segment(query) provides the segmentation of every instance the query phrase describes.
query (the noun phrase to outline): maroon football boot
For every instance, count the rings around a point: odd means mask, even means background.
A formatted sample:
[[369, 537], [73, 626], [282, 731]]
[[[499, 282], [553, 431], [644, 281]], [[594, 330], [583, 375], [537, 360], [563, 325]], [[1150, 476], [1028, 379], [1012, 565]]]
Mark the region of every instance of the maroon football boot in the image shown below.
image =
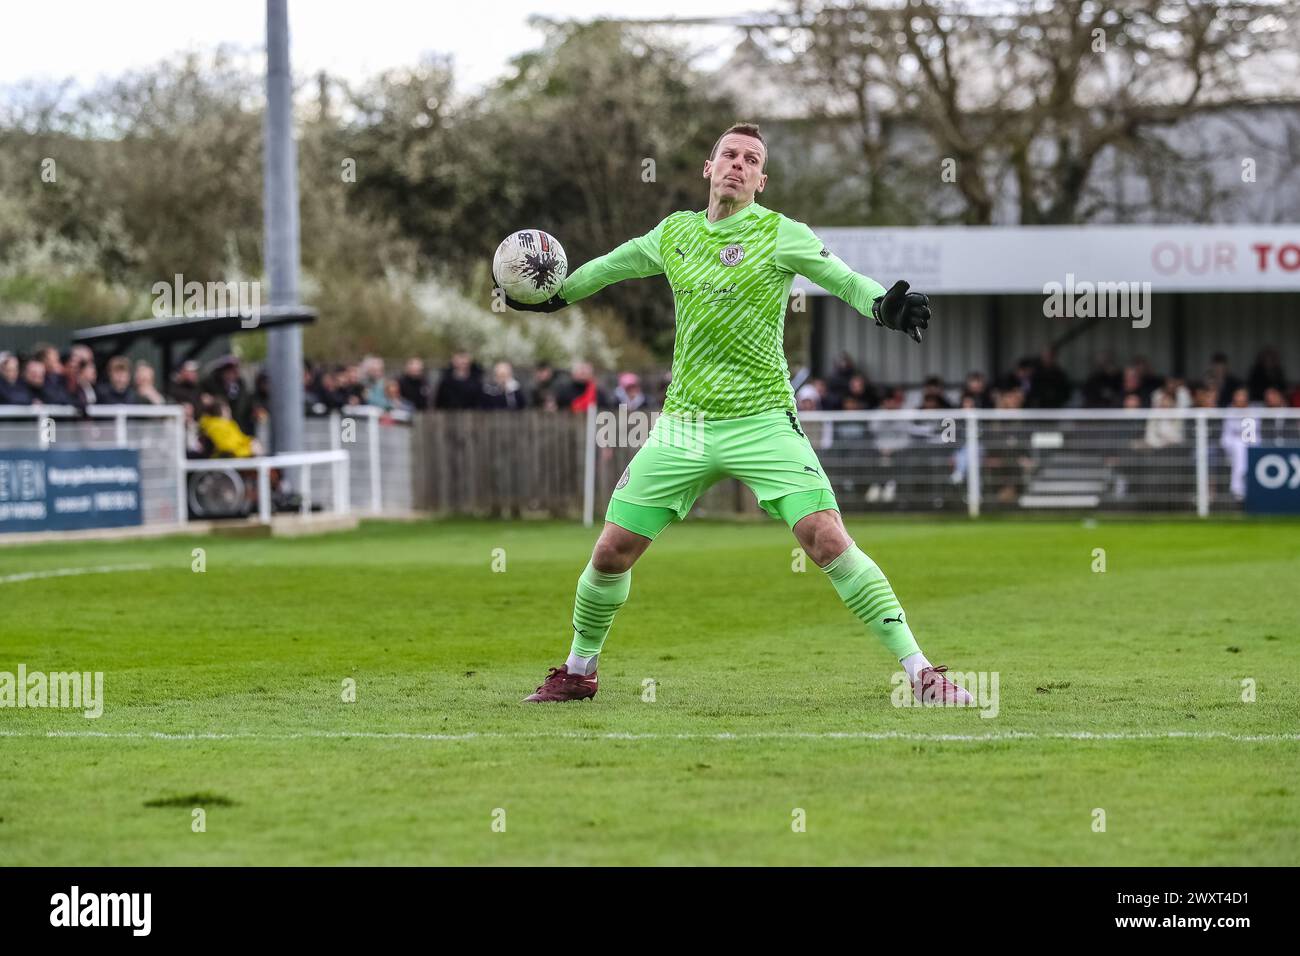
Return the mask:
[[948, 668], [942, 665], [937, 667], [927, 667], [921, 670], [916, 681], [911, 684], [917, 700], [924, 705], [970, 706], [973, 702], [973, 698], [963, 687], [947, 679], [945, 675]]
[[597, 672], [586, 675], [569, 674], [566, 664], [558, 668], [550, 668], [546, 680], [534, 693], [525, 698], [523, 702], [564, 702], [594, 698], [597, 691]]

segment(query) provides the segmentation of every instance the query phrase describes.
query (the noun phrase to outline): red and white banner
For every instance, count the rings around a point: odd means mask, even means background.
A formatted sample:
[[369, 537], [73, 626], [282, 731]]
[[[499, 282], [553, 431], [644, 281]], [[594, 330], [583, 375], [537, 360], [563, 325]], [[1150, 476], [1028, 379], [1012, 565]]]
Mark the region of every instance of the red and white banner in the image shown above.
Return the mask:
[[[1300, 225], [1232, 226], [1121, 226], [1019, 227], [813, 228], [829, 248], [855, 270], [888, 285], [903, 277], [919, 290], [934, 293], [1042, 293], [1047, 283], [1064, 283], [1068, 274], [1077, 282], [1150, 282], [1152, 292], [1300, 291]], [[800, 277], [794, 286], [816, 294], [821, 291]]]

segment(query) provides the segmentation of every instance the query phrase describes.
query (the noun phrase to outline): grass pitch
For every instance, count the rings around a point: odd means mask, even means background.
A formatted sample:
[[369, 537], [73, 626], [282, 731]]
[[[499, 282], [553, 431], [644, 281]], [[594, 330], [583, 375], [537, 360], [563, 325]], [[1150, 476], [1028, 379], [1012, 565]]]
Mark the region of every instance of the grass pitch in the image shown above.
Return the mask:
[[[853, 522], [849, 530], [888, 573], [928, 656], [959, 671], [998, 672], [998, 713], [892, 706], [893, 660], [843, 607], [820, 570], [792, 571], [793, 540], [781, 525], [688, 523], [668, 530], [635, 569], [632, 592], [606, 647], [596, 701], [551, 707], [518, 703], [567, 652], [572, 591], [595, 535], [571, 524], [371, 523], [356, 532], [302, 540], [176, 539], [0, 548], [0, 671], [103, 671], [105, 706], [98, 720], [70, 710], [0, 708], [0, 865], [499, 864], [1297, 864], [1300, 847], [1300, 526], [1283, 523], [1142, 524]], [[127, 567], [136, 569], [46, 576], [46, 572]], [[205, 549], [206, 572], [193, 572], [194, 548]], [[194, 833], [195, 807], [204, 809], [206, 830]], [[1254, 679], [1254, 702], [1243, 701], [1244, 679]], [[355, 702], [344, 701], [344, 680], [355, 680]]]

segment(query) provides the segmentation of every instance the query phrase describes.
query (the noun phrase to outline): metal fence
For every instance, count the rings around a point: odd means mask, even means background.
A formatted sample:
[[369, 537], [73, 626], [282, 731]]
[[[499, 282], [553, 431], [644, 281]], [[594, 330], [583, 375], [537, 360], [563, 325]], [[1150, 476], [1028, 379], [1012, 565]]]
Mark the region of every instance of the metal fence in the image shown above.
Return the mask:
[[1240, 511], [1246, 486], [1246, 460], [1250, 446], [1300, 446], [1300, 409], [1191, 409], [803, 412], [800, 418], [845, 512], [902, 511], [964, 511], [973, 516], [989, 512], [1100, 511], [1127, 513], [1192, 513], [1202, 516]]

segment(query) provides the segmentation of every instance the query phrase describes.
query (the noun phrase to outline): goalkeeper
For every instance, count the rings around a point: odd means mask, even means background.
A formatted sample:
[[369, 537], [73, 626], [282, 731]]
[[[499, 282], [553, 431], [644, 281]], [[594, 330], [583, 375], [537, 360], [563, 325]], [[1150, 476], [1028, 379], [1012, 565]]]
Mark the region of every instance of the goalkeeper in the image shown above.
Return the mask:
[[886, 328], [920, 341], [931, 317], [927, 298], [899, 280], [890, 290], [850, 269], [824, 246], [807, 226], [758, 205], [754, 198], [766, 185], [767, 144], [756, 124], [736, 124], [721, 135], [702, 170], [710, 189], [707, 211], [672, 213], [651, 231], [582, 266], [569, 276], [555, 297], [539, 306], [508, 302], [513, 308], [552, 312], [622, 280], [665, 274], [675, 297], [676, 327], [671, 380], [662, 415], [618, 482], [607, 508], [605, 525], [576, 587], [571, 653], [526, 702], [585, 700], [596, 695], [598, 659], [616, 614], [629, 596], [632, 566], [667, 525], [686, 516], [700, 494], [723, 477], [737, 477], [751, 489], [766, 512], [785, 521], [808, 556], [824, 571], [845, 604], [901, 663], [920, 701], [970, 704], [970, 694], [944, 676], [945, 667], [933, 667], [920, 650], [901, 605], [882, 570], [848, 537], [831, 487], [798, 420], [783, 349], [783, 321], [794, 275], [803, 275]]

